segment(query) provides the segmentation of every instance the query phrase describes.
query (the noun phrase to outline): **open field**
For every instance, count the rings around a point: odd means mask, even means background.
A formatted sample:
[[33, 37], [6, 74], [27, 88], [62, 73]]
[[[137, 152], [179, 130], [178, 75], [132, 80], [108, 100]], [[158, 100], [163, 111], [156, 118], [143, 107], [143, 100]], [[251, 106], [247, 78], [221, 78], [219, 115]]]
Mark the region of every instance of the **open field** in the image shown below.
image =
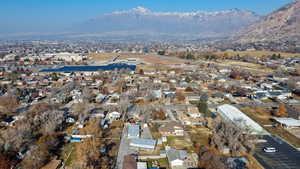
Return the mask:
[[216, 54], [221, 55], [227, 54], [229, 56], [236, 56], [238, 54], [241, 56], [250, 56], [254, 57], [269, 56], [274, 54], [278, 55], [279, 54], [283, 57], [287, 57], [300, 56], [300, 54], [298, 53], [287, 53], [281, 52], [265, 51], [230, 51], [228, 52], [216, 52]]
[[[154, 54], [120, 54], [120, 56], [118, 59], [137, 58], [145, 62], [155, 64], [160, 64], [164, 65], [171, 64], [182, 64], [188, 61], [174, 57], [162, 56]], [[115, 53], [102, 53], [100, 54], [92, 54], [88, 55], [91, 56], [91, 61], [96, 62], [110, 61], [119, 54]]]
[[64, 161], [65, 166], [72, 166], [73, 162], [76, 161], [77, 156], [76, 155], [75, 147], [74, 143], [70, 143], [66, 144], [63, 148], [61, 153], [61, 157]]
[[264, 72], [268, 73], [273, 72], [273, 70], [262, 65], [251, 63], [239, 61], [227, 60], [224, 60], [215, 62], [209, 61], [205, 61], [208, 63], [213, 63], [218, 65], [219, 66], [226, 68], [232, 68], [234, 67], [244, 69], [242, 70], [247, 70], [254, 73], [256, 72], [258, 73], [260, 72]]

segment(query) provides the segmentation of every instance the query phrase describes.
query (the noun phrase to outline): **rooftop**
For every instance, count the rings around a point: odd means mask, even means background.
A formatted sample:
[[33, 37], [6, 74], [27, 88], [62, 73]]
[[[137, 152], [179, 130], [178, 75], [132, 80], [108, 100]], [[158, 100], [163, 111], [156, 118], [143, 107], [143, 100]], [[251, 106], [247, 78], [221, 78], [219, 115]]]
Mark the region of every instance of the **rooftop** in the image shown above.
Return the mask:
[[234, 124], [242, 128], [250, 128], [252, 134], [266, 134], [265, 130], [257, 123], [250, 118], [238, 109], [235, 107], [231, 105], [226, 104], [218, 107], [218, 111], [223, 118], [231, 120]]
[[298, 120], [291, 118], [279, 118], [273, 117], [275, 118], [271, 118], [278, 122], [288, 127], [300, 127], [300, 120]]
[[130, 125], [128, 128], [128, 136], [131, 137], [139, 137], [140, 131], [140, 126], [138, 125]]

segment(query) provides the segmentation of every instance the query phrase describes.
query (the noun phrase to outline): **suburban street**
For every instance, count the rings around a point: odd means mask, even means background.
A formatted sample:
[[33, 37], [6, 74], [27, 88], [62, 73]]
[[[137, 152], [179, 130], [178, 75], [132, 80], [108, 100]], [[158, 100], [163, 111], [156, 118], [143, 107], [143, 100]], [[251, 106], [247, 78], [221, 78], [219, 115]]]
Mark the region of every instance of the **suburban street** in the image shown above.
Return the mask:
[[[299, 151], [287, 143], [280, 139], [276, 137], [272, 136], [263, 136], [263, 139], [267, 141], [264, 143], [259, 143], [257, 146], [256, 152], [255, 152], [254, 156], [265, 169], [299, 169], [300, 163], [300, 151]], [[265, 147], [275, 147], [278, 151], [274, 153], [267, 153], [263, 151], [264, 146]]]

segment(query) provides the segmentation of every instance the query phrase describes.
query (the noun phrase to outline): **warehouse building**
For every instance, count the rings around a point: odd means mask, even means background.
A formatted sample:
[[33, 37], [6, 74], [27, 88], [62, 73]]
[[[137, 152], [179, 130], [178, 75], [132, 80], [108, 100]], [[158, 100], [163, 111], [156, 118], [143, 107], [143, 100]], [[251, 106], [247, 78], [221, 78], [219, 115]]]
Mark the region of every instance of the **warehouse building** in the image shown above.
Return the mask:
[[231, 122], [238, 127], [242, 128], [243, 129], [249, 129], [251, 134], [260, 135], [268, 134], [267, 133], [261, 126], [246, 115], [238, 109], [235, 107], [231, 105], [226, 104], [221, 106], [220, 106], [216, 109], [219, 114], [223, 119]]

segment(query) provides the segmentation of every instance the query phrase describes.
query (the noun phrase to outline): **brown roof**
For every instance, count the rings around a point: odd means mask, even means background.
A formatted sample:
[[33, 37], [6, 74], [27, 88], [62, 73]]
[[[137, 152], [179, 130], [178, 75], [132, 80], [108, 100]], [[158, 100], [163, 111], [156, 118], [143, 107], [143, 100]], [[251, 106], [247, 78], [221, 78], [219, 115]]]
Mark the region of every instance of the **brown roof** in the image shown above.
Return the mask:
[[137, 163], [135, 157], [131, 155], [126, 155], [125, 157], [124, 155], [123, 168], [124, 169], [137, 169]]

